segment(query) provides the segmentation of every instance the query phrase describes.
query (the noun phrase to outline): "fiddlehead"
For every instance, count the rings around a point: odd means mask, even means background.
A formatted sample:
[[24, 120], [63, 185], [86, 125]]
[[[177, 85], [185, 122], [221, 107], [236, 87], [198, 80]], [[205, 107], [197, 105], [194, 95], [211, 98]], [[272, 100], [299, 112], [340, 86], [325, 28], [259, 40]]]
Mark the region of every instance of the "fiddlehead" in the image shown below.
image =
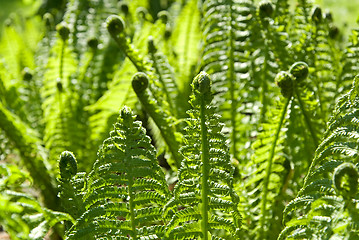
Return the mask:
[[[180, 149], [184, 159], [181, 164], [178, 175], [179, 180], [174, 189], [174, 197], [166, 204], [166, 213], [173, 216], [167, 227], [166, 239], [179, 239], [194, 238], [211, 239], [232, 238], [238, 237], [238, 232], [241, 224], [238, 209], [238, 197], [233, 188], [233, 175], [234, 169], [231, 165], [227, 147], [225, 141], [225, 137], [221, 132], [223, 125], [219, 123], [219, 116], [213, 113], [215, 111], [211, 105], [212, 95], [210, 78], [207, 73], [201, 72], [193, 81], [192, 87], [193, 91], [190, 102], [193, 108], [188, 113], [190, 118], [187, 120], [188, 124], [186, 128], [185, 145]], [[220, 229], [225, 230], [225, 233], [221, 233]]]
[[294, 85], [293, 81], [294, 81], [293, 77], [290, 73], [283, 71], [279, 73], [278, 73], [275, 79], [276, 84], [280, 89], [282, 95], [286, 98], [291, 98], [293, 94]]
[[358, 179], [359, 177], [358, 170], [354, 164], [350, 163], [344, 163], [340, 165], [334, 170], [333, 177], [333, 181], [336, 192], [341, 195], [346, 199], [350, 199], [354, 197], [357, 193], [358, 189]]
[[[65, 211], [75, 219], [81, 216], [81, 215], [85, 210], [82, 202], [82, 198], [83, 194], [82, 192], [84, 185], [84, 173], [77, 173], [77, 161], [73, 153], [68, 151], [65, 151], [61, 153], [59, 161], [60, 178], [58, 179], [60, 190], [59, 196], [61, 201], [62, 207]], [[67, 221], [66, 225], [67, 231], [71, 225]]]
[[75, 157], [72, 152], [67, 151], [63, 151], [65, 152], [61, 153], [59, 163], [59, 167], [60, 171], [61, 179], [65, 180], [69, 180], [71, 178], [76, 175], [77, 171], [77, 162]]
[[182, 159], [178, 152], [181, 140], [179, 134], [176, 130], [173, 121], [169, 116], [167, 112], [160, 108], [157, 103], [151, 92], [148, 88], [149, 82], [149, 78], [145, 73], [141, 73], [141, 72], [134, 75], [132, 81], [132, 86], [135, 92], [141, 103], [144, 108], [152, 118], [158, 127], [163, 138], [167, 144], [168, 147], [174, 161], [169, 160], [169, 164], [175, 169], [179, 167]]

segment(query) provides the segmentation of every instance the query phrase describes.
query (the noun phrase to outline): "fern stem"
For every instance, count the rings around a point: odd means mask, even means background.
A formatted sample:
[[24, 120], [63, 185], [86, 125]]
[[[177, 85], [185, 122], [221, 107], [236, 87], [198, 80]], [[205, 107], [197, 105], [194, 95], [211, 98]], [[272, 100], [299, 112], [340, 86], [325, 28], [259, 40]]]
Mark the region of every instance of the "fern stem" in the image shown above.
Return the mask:
[[291, 96], [290, 98], [286, 98], [286, 102], [282, 110], [279, 123], [277, 127], [270, 151], [270, 155], [268, 159], [268, 164], [266, 170], [266, 174], [263, 183], [262, 202], [261, 211], [260, 228], [259, 226], [260, 232], [260, 236], [262, 240], [264, 233], [265, 223], [267, 212], [266, 206], [268, 190], [268, 186], [271, 173], [272, 169], [272, 165], [276, 147], [279, 136], [284, 120], [287, 110], [289, 104], [291, 100]]
[[135, 75], [132, 81], [132, 85], [135, 92], [142, 105], [147, 112], [154, 121], [160, 131], [163, 138], [166, 143], [171, 154], [175, 162], [174, 165], [170, 163], [172, 168], [179, 168], [182, 160], [181, 154], [180, 156], [179, 152], [179, 142], [176, 137], [176, 130], [174, 126], [168, 121], [168, 115], [160, 108], [158, 106], [152, 95], [150, 90], [148, 88], [148, 84], [149, 80], [147, 76], [143, 73], [138, 73], [137, 76]]
[[304, 105], [301, 99], [300, 94], [297, 87], [294, 88], [294, 89], [297, 100], [298, 98], [299, 105], [304, 117], [305, 122], [312, 137], [314, 143], [316, 148], [318, 145], [318, 139], [316, 135], [310, 120], [306, 111], [304, 107]]
[[229, 19], [230, 23], [229, 43], [230, 47], [229, 46], [230, 51], [229, 56], [230, 54], [229, 61], [229, 72], [228, 70], [229, 76], [230, 86], [229, 90], [230, 90], [231, 112], [231, 120], [232, 132], [231, 136], [232, 144], [232, 153], [234, 158], [237, 158], [237, 151], [236, 147], [237, 143], [237, 136], [236, 132], [237, 126], [236, 118], [237, 114], [237, 102], [235, 98], [235, 82], [234, 63], [235, 65], [234, 58], [235, 60], [234, 53], [234, 48], [235, 50], [234, 41], [234, 36], [233, 29], [234, 29], [232, 21], [233, 17], [232, 9], [232, 5], [233, 4], [229, 5], [230, 15]]
[[60, 57], [59, 61], [60, 59], [59, 68], [59, 74], [61, 81], [63, 77], [63, 71], [64, 55], [66, 45], [66, 41], [62, 41], [61, 50]]
[[201, 101], [200, 111], [201, 127], [201, 145], [202, 157], [201, 155], [202, 164], [201, 168], [202, 172], [201, 184], [202, 189], [201, 193], [202, 207], [201, 211], [202, 219], [201, 225], [202, 229], [203, 237], [204, 240], [208, 240], [208, 232], [209, 228], [208, 219], [208, 201], [209, 189], [208, 185], [209, 171], [209, 148], [207, 136], [206, 116], [205, 109], [206, 111], [206, 106], [204, 98], [202, 96]]
[[134, 182], [133, 184], [133, 179], [132, 174], [129, 173], [128, 176], [128, 186], [129, 200], [130, 216], [131, 220], [131, 224], [132, 234], [133, 232], [132, 238], [135, 240], [137, 239], [136, 229], [135, 220], [135, 206], [134, 199], [135, 197], [133, 193], [133, 189], [132, 189]]
[[267, 43], [265, 43], [265, 53], [262, 72], [262, 77], [261, 81], [262, 85], [260, 100], [262, 105], [260, 115], [260, 123], [266, 122], [265, 121], [265, 114], [267, 110], [267, 99], [266, 97], [268, 89], [267, 81], [266, 76], [267, 78], [267, 60], [271, 59], [270, 58], [268, 53], [269, 51]]

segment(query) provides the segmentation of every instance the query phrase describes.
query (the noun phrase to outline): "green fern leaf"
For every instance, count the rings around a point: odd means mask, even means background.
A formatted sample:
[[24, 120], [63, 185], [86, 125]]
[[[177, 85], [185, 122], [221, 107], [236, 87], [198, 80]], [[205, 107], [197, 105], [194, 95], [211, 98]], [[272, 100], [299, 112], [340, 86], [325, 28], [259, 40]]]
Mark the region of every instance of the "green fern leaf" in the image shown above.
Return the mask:
[[358, 172], [357, 167], [351, 163], [356, 163], [357, 156], [357, 132], [355, 112], [358, 104], [357, 89], [357, 77], [353, 82], [353, 86], [350, 92], [343, 97], [338, 103], [333, 116], [329, 123], [322, 142], [317, 149], [316, 153], [305, 180], [304, 184], [297, 197], [289, 203], [284, 211], [284, 221], [287, 226], [280, 235], [280, 239], [291, 239], [295, 234], [304, 233], [300, 235], [304, 237], [314, 234], [322, 239], [326, 238], [335, 237], [343, 239], [354, 239], [358, 237], [358, 227], [354, 224], [350, 224], [351, 221], [356, 221], [358, 214], [354, 207], [358, 201], [357, 196]]
[[[238, 202], [238, 197], [233, 188], [233, 176], [234, 168], [231, 166], [227, 147], [224, 136], [221, 132], [223, 125], [219, 124], [219, 116], [214, 113], [214, 109], [211, 105], [212, 96], [209, 76], [202, 71], [194, 80], [192, 85], [193, 89], [193, 94], [190, 102], [193, 108], [188, 113], [190, 117], [187, 121], [189, 126], [186, 129], [185, 144], [181, 151], [184, 159], [178, 172], [178, 177], [179, 181], [174, 188], [174, 197], [166, 204], [166, 213], [173, 216], [167, 227], [166, 239], [185, 239], [188, 237], [200, 237], [203, 239], [208, 239], [212, 236], [233, 238], [237, 237], [240, 225], [240, 217], [237, 206]], [[221, 233], [220, 229], [226, 230], [226, 233]], [[219, 214], [224, 217], [215, 216]]]
[[155, 150], [150, 142], [150, 138], [145, 135], [145, 130], [135, 118], [126, 106], [121, 110], [121, 114], [111, 133], [109, 138], [105, 140], [98, 154], [99, 159], [93, 164], [93, 169], [87, 177], [83, 200], [85, 211], [78, 219], [67, 235], [67, 239], [80, 239], [92, 236], [98, 238], [109, 236], [128, 237], [132, 239], [139, 239], [143, 237], [149, 237], [159, 238], [164, 234], [163, 221], [163, 207], [167, 201], [169, 193], [163, 173], [157, 162]]

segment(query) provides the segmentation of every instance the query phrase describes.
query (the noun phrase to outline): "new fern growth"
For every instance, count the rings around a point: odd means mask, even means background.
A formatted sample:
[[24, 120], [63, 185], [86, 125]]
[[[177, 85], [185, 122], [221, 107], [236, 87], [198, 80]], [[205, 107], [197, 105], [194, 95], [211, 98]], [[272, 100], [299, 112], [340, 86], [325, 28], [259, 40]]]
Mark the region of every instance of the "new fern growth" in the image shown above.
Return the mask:
[[357, 138], [356, 116], [358, 101], [358, 94], [357, 90], [358, 78], [354, 79], [352, 89], [339, 101], [325, 133], [323, 140], [318, 147], [314, 158], [304, 182], [303, 186], [295, 199], [288, 204], [284, 212], [284, 222], [286, 226], [279, 237], [279, 239], [290, 239], [294, 237], [309, 238], [314, 235], [321, 239], [333, 237], [344, 239], [354, 239], [358, 238], [359, 229], [355, 223], [358, 219], [358, 215], [354, 206], [358, 203], [357, 189], [358, 185], [358, 170], [356, 165], [357, 161], [358, 151], [356, 142]]
[[[94, 164], [92, 170], [85, 179], [86, 183], [83, 198], [84, 211], [69, 231], [66, 239], [84, 239], [89, 237], [97, 239], [99, 238], [115, 236], [119, 239], [142, 239], [146, 237], [150, 239], [160, 239], [164, 234], [164, 225], [166, 221], [163, 217], [163, 208], [167, 201], [169, 193], [163, 173], [157, 162], [155, 148], [151, 145], [150, 140], [140, 122], [136, 120], [130, 108], [124, 107], [108, 139], [106, 139], [98, 153], [98, 159]], [[65, 173], [72, 174], [73, 161], [70, 156]]]
[[293, 11], [289, 6], [290, 0], [257, 1], [249, 0], [164, 0], [158, 1], [74, 0], [44, 1], [35, 15], [11, 14], [4, 27], [0, 28], [0, 230], [6, 230], [12, 239], [144, 239], [261, 239], [359, 239], [358, 195], [358, 78], [353, 79], [357, 73], [359, 29], [353, 30], [348, 47], [343, 51], [346, 32], [337, 27], [333, 19], [335, 14], [325, 13], [310, 0], [297, 0]]
[[181, 150], [184, 159], [178, 172], [178, 182], [173, 191], [174, 197], [166, 204], [166, 211], [168, 215], [173, 215], [167, 227], [166, 239], [186, 239], [190, 238], [211, 239], [219, 239], [224, 238], [235, 239], [239, 237], [239, 231], [241, 224], [241, 218], [238, 209], [238, 197], [233, 188], [233, 175], [234, 169], [231, 165], [225, 138], [221, 132], [223, 125], [219, 123], [219, 116], [214, 113], [216, 109], [211, 105], [212, 97], [211, 82], [207, 73], [201, 72], [192, 82], [193, 94], [190, 101], [193, 109], [188, 111], [189, 116], [184, 145]]

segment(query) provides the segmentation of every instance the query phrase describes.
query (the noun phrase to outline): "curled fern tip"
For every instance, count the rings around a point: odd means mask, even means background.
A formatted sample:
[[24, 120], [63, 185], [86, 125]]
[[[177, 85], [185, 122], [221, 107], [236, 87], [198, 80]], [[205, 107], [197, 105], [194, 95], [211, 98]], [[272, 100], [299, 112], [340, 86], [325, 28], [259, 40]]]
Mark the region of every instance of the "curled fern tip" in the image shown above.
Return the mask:
[[68, 151], [65, 151], [61, 153], [59, 163], [59, 167], [60, 171], [61, 179], [69, 179], [77, 174], [77, 161], [75, 157], [72, 152]]
[[43, 15], [43, 19], [45, 23], [45, 25], [47, 28], [51, 28], [52, 27], [54, 23], [54, 19], [52, 14], [50, 13], [46, 13]]
[[342, 195], [345, 198], [349, 198], [349, 199], [353, 198], [356, 194], [358, 189], [358, 180], [359, 176], [357, 168], [351, 163], [343, 163], [336, 168], [333, 175], [333, 182], [337, 193]]
[[309, 70], [308, 65], [304, 62], [295, 62], [291, 67], [289, 71], [293, 76], [297, 82], [301, 82], [302, 81], [308, 76]]
[[270, 17], [271, 17], [274, 11], [272, 3], [269, 1], [262, 1], [261, 3], [260, 1], [259, 8], [259, 15], [261, 18]]
[[317, 6], [317, 7], [314, 8], [312, 12], [312, 16], [311, 17], [313, 22], [317, 24], [319, 24], [322, 20], [322, 12], [321, 8]]
[[136, 13], [139, 18], [145, 20], [146, 18], [147, 13], [148, 15], [148, 10], [146, 8], [142, 7], [138, 7], [136, 10]]
[[63, 85], [60, 78], [58, 78], [56, 82], [56, 86], [58, 91], [61, 92], [63, 91]]
[[211, 91], [211, 84], [209, 76], [206, 72], [202, 71], [194, 78], [193, 83], [193, 89], [198, 91], [202, 94], [203, 94], [207, 93]]
[[157, 15], [158, 19], [162, 19], [160, 20], [164, 23], [167, 23], [169, 18], [169, 13], [167, 11], [163, 10], [164, 11], [160, 11]]
[[107, 29], [108, 31], [113, 37], [116, 36], [124, 31], [125, 25], [125, 24], [122, 18], [116, 15], [112, 15], [107, 18], [106, 23]]
[[339, 31], [340, 32], [338, 27], [331, 25], [329, 29], [329, 37], [332, 39], [337, 39], [335, 38], [339, 35]]
[[150, 53], [154, 53], [156, 52], [156, 48], [154, 44], [153, 37], [151, 36], [149, 36], [148, 41], [148, 50]]
[[129, 8], [127, 3], [125, 2], [120, 2], [119, 1], [118, 6], [120, 10], [124, 15], [128, 15], [129, 11]]
[[132, 82], [132, 86], [135, 92], [138, 93], [142, 93], [148, 86], [148, 84], [149, 80], [147, 75], [146, 74], [142, 72], [137, 72], [133, 77]]
[[63, 22], [59, 23], [56, 27], [56, 29], [62, 40], [65, 41], [69, 38], [70, 31], [69, 27], [66, 22]]
[[31, 81], [31, 80], [33, 76], [29, 68], [27, 67], [25, 67], [22, 72], [23, 80], [26, 81]]
[[87, 45], [92, 49], [96, 50], [98, 46], [99, 43], [97, 38], [95, 37], [91, 37], [93, 38], [89, 38], [87, 41]]
[[293, 76], [289, 73], [285, 71], [280, 71], [276, 76], [275, 81], [277, 86], [280, 87], [282, 95], [287, 98], [289, 98], [292, 96], [293, 92]]

